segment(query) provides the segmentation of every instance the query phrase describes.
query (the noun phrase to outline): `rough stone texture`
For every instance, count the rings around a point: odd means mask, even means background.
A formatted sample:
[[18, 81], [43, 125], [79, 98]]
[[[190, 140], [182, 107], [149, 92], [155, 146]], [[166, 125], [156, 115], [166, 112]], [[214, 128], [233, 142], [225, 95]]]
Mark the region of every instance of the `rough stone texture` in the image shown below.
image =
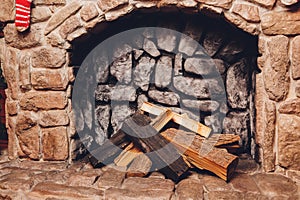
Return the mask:
[[149, 40], [150, 39], [145, 38], [143, 48], [146, 52], [150, 54], [151, 56], [156, 57], [160, 55], [160, 53], [157, 48], [153, 41]]
[[42, 135], [43, 159], [46, 160], [66, 160], [68, 157], [68, 142], [67, 131], [66, 127], [65, 127], [59, 126], [61, 127], [58, 127], [42, 129]]
[[[96, 199], [103, 199], [103, 191], [94, 189], [93, 188], [83, 187], [73, 187], [60, 184], [58, 184], [50, 182], [44, 182], [36, 185], [29, 194], [29, 197], [35, 199], [45, 198], [50, 199], [58, 199], [56, 198], [63, 199], [91, 199], [89, 198]], [[50, 198], [53, 197], [55, 198]]]
[[244, 199], [244, 194], [239, 192], [233, 191], [212, 191], [214, 192], [209, 192], [208, 195], [208, 200], [221, 199], [226, 199], [237, 200]]
[[35, 49], [32, 53], [32, 67], [37, 68], [59, 68], [66, 62], [66, 58], [65, 51], [57, 48], [47, 47], [41, 47], [37, 49]]
[[155, 85], [159, 88], [164, 88], [169, 86], [171, 82], [172, 78], [172, 60], [170, 57], [166, 56], [162, 56], [158, 61], [156, 65], [155, 72]]
[[148, 97], [146, 95], [142, 94], [143, 95], [139, 95], [137, 100], [138, 106], [138, 108], [142, 108], [140, 107], [142, 106], [144, 102], [148, 102]]
[[49, 8], [45, 7], [35, 7], [37, 8], [33, 8], [32, 11], [31, 16], [31, 20], [33, 23], [46, 21], [47, 20], [51, 17], [51, 12]]
[[280, 113], [287, 114], [291, 114], [296, 115], [300, 117], [300, 101], [297, 97], [297, 99], [291, 99], [282, 103], [279, 108], [278, 110]]
[[43, 127], [61, 126], [67, 125], [69, 124], [69, 120], [67, 112], [63, 110], [52, 110], [48, 111], [44, 111], [40, 112], [39, 122], [38, 123]]
[[76, 1], [72, 1], [72, 2], [60, 9], [53, 15], [52, 16], [48, 22], [45, 29], [45, 35], [49, 34], [52, 31], [65, 21], [68, 18], [73, 14], [78, 11], [81, 7], [82, 6], [80, 2]]
[[128, 6], [124, 6], [119, 9], [115, 10], [112, 10], [106, 13], [105, 12], [105, 17], [106, 21], [112, 21], [116, 20], [121, 17], [124, 16], [129, 13], [133, 11], [134, 10], [134, 6], [130, 5], [126, 5]]
[[215, 94], [222, 94], [224, 91], [221, 85], [221, 83], [214, 79], [194, 79], [194, 78], [178, 76], [173, 78], [174, 86], [177, 90], [185, 94], [196, 97], [197, 98], [208, 98]]
[[241, 17], [237, 15], [228, 12], [224, 13], [224, 15], [227, 21], [228, 21], [239, 28], [249, 33], [254, 35], [258, 35], [260, 32], [256, 24], [249, 23]]
[[98, 180], [97, 183], [99, 188], [103, 188], [107, 189], [111, 187], [120, 187], [122, 183], [125, 178], [125, 172], [120, 171], [116, 169], [110, 168], [108, 168], [102, 175]]
[[136, 90], [135, 88], [131, 86], [121, 85], [117, 85], [112, 89], [111, 96], [111, 100], [116, 101], [135, 101], [137, 96], [136, 94]]
[[176, 54], [174, 64], [174, 76], [182, 75], [183, 67], [182, 68], [183, 55], [181, 53], [177, 53], [179, 54]]
[[128, 3], [128, 0], [111, 0], [113, 1], [107, 0], [98, 0], [98, 5], [100, 9], [104, 12], [106, 12], [110, 10], [115, 9], [120, 6]]
[[241, 60], [230, 67], [227, 72], [226, 84], [227, 88], [227, 94], [228, 102], [231, 107], [235, 109], [246, 109], [248, 106], [248, 101], [249, 93], [248, 89], [249, 85], [249, 78], [250, 74], [249, 71], [249, 67], [246, 62], [245, 60]]
[[32, 159], [39, 159], [40, 137], [39, 139], [39, 129], [37, 126], [33, 126], [26, 129], [22, 129], [18, 128], [17, 135], [18, 141], [19, 139], [19, 144], [23, 154], [27, 157], [31, 158]]
[[149, 90], [148, 94], [150, 98], [157, 102], [173, 106], [178, 105], [180, 99], [179, 95], [173, 92], [169, 92], [165, 91], [163, 92], [156, 90]]
[[18, 102], [16, 101], [6, 101], [6, 111], [7, 111], [9, 115], [16, 115], [18, 112]]
[[223, 122], [223, 127], [224, 133], [230, 133], [239, 135], [242, 141], [242, 145], [244, 148], [244, 150], [247, 150], [250, 144], [249, 135], [249, 131], [248, 131], [250, 123], [249, 113], [245, 112], [241, 113], [234, 112], [230, 112], [225, 118]]
[[292, 75], [293, 79], [300, 79], [300, 68], [299, 70], [300, 62], [299, 56], [300, 54], [300, 36], [297, 36], [292, 40], [291, 45], [292, 50], [291, 53], [292, 54], [291, 59]]
[[278, 132], [278, 150], [279, 156], [278, 154], [279, 165], [285, 168], [297, 170], [299, 171], [300, 169], [300, 164], [299, 166], [300, 160], [299, 148], [300, 142], [300, 118], [295, 116], [280, 114], [278, 119], [279, 123]]
[[31, 83], [34, 89], [43, 89], [60, 90], [64, 90], [66, 89], [69, 82], [69, 79], [67, 75], [65, 70], [51, 70], [44, 69], [46, 70], [35, 70], [31, 72]]
[[205, 36], [204, 40], [203, 41], [203, 47], [204, 47], [206, 51], [209, 56], [213, 56], [220, 48], [222, 44], [224, 41], [223, 33], [219, 31], [215, 30], [210, 30]]
[[13, 47], [20, 49], [29, 48], [33, 47], [38, 46], [41, 44], [42, 32], [41, 33], [42, 29], [39, 25], [31, 25], [30, 30], [30, 31], [25, 33], [19, 34], [19, 33], [16, 29], [15, 25], [13, 24], [7, 24], [4, 29], [5, 40], [7, 44], [8, 44]]
[[96, 117], [98, 122], [100, 126], [104, 131], [105, 132], [107, 132], [110, 120], [110, 110], [111, 110], [109, 105], [102, 105], [104, 106], [98, 105], [96, 108], [95, 113], [96, 111]]
[[143, 91], [147, 91], [149, 87], [150, 77], [152, 72], [155, 65], [155, 60], [151, 58], [146, 56], [141, 58], [137, 66], [135, 67], [134, 72], [134, 82], [136, 86], [140, 87]]
[[111, 98], [111, 95], [112, 87], [111, 87], [108, 85], [98, 85], [96, 90], [95, 93], [95, 99], [98, 101], [104, 101], [108, 102]]
[[182, 35], [180, 40], [178, 49], [180, 53], [186, 54], [188, 56], [192, 56], [195, 52], [197, 49], [199, 44], [192, 38], [188, 36], [184, 35]]
[[116, 58], [110, 68], [110, 71], [112, 75], [116, 77], [116, 78], [119, 82], [123, 82], [126, 84], [130, 83], [131, 82], [132, 66], [132, 54], [130, 53], [126, 53], [128, 54], [123, 55], [120, 57]]
[[54, 47], [57, 47], [65, 49], [70, 49], [71, 47], [71, 46], [67, 41], [62, 38], [58, 31], [55, 31], [48, 34], [46, 39], [49, 44]]
[[30, 89], [31, 85], [30, 76], [30, 54], [26, 53], [20, 55], [19, 70], [20, 87], [24, 89]]
[[137, 191], [133, 189], [130, 190], [126, 189], [111, 188], [107, 190], [106, 191], [105, 200], [116, 199], [120, 200], [137, 199], [152, 200], [150, 199], [160, 200], [164, 200], [171, 199], [173, 192], [162, 191], [158, 192], [154, 190], [154, 191], [149, 190], [143, 191]]
[[269, 59], [269, 64], [265, 65], [263, 70], [264, 78], [264, 84], [268, 95], [271, 100], [278, 101], [283, 100], [286, 96], [288, 92], [289, 86], [289, 78], [288, 73], [289, 64], [288, 49], [288, 45], [289, 41], [287, 37], [283, 36], [275, 36], [270, 38], [270, 39], [267, 43]]
[[222, 0], [218, 1], [214, 0], [196, 0], [199, 2], [214, 6], [223, 8], [228, 9], [231, 7], [232, 0]]
[[216, 73], [216, 70], [215, 65], [212, 59], [209, 57], [201, 58], [194, 57], [190, 58], [187, 58], [184, 64], [184, 67], [185, 71], [193, 73], [199, 75], [204, 75], [204, 76], [209, 74]]
[[277, 0], [250, 0], [253, 2], [263, 6], [270, 9], [271, 8], [273, 7], [276, 1]]
[[65, 92], [56, 92], [52, 91], [44, 92], [45, 91], [37, 92], [32, 91], [24, 94], [20, 100], [20, 107], [25, 110], [32, 110], [36, 111], [40, 109], [46, 110], [55, 109], [64, 109], [67, 104], [67, 100]]
[[34, 3], [36, 5], [64, 5], [66, 4], [66, 0], [35, 0]]
[[177, 39], [176, 34], [173, 33], [175, 32], [169, 29], [159, 29], [156, 33], [158, 48], [162, 50], [168, 51], [169, 52], [173, 52], [177, 46]]
[[0, 17], [0, 21], [3, 22], [10, 21], [14, 20], [15, 14], [13, 7], [14, 9], [14, 2], [10, 0], [3, 0], [0, 5], [0, 11], [1, 9]]
[[[233, 63], [238, 61], [237, 58], [239, 58], [242, 53], [248, 47], [243, 46], [242, 42], [238, 41], [236, 41], [233, 39], [227, 43], [220, 51], [218, 54], [222, 59], [229, 63]], [[251, 66], [247, 67], [250, 68], [250, 67]]]
[[111, 122], [113, 128], [115, 132], [120, 129], [123, 122], [127, 117], [134, 113], [134, 109], [133, 111], [128, 105], [113, 105], [112, 109]]
[[60, 26], [59, 31], [60, 34], [63, 39], [66, 39], [69, 35], [82, 26], [80, 20], [78, 16], [72, 16], [70, 17]]
[[219, 113], [215, 113], [205, 117], [204, 119], [205, 125], [210, 127], [210, 129], [211, 127], [214, 133], [218, 133], [222, 132], [222, 121], [224, 117], [221, 118], [221, 115]]
[[104, 51], [100, 51], [102, 52], [98, 52], [94, 54], [93, 53], [92, 60], [93, 58], [92, 62], [94, 63], [94, 69], [97, 73], [96, 75], [96, 79], [98, 83], [104, 83], [108, 80], [109, 72], [109, 63], [107, 53]]
[[237, 14], [239, 15], [248, 21], [253, 22], [258, 22], [260, 21], [259, 10], [257, 6], [249, 5], [250, 4], [235, 3], [232, 8], [232, 12]]
[[293, 12], [276, 11], [268, 12], [262, 15], [261, 18], [261, 25], [263, 33], [269, 35], [281, 35], [279, 34], [287, 35], [300, 34], [300, 14], [299, 16], [300, 10]]
[[190, 179], [186, 179], [179, 182], [176, 188], [176, 198], [179, 199], [203, 199], [203, 183], [196, 179], [194, 179], [188, 178]]
[[93, 3], [87, 3], [89, 4], [85, 4], [80, 11], [80, 15], [83, 20], [86, 21], [86, 22], [91, 20], [99, 15], [99, 13], [97, 9], [95, 4]]
[[222, 75], [225, 73], [228, 67], [228, 63], [227, 65], [223, 60], [219, 59], [213, 59], [215, 66], [219, 73]]
[[265, 119], [266, 126], [265, 130], [263, 146], [263, 159], [264, 165], [263, 163], [264, 169], [265, 171], [270, 172], [268, 171], [273, 171], [275, 168], [275, 154], [274, 150], [275, 134], [276, 128], [275, 130], [276, 122], [276, 108], [274, 103], [270, 102], [266, 102], [265, 109], [266, 116]]
[[218, 102], [209, 100], [205, 100], [201, 101], [195, 100], [183, 99], [182, 102], [184, 106], [190, 108], [199, 110], [205, 112], [212, 112], [216, 111], [219, 107], [220, 104]]
[[168, 179], [154, 178], [154, 177], [150, 179], [146, 178], [135, 177], [131, 177], [126, 179], [125, 179], [123, 183], [122, 184], [122, 189], [130, 189], [128, 190], [135, 188], [133, 189], [137, 191], [150, 190], [156, 190], [158, 193], [162, 191], [167, 191], [169, 192], [173, 191], [175, 185], [174, 182]]
[[[232, 190], [231, 186], [227, 184], [224, 180], [222, 180], [215, 176], [211, 175], [206, 175], [202, 178], [203, 184], [204, 182], [204, 187], [209, 193], [214, 191], [218, 191], [223, 192], [228, 191], [232, 192]], [[218, 197], [217, 199], [219, 199]]]
[[299, 0], [281, 0], [281, 3], [287, 6], [290, 6], [299, 2]]
[[296, 193], [297, 191], [297, 186], [291, 180], [286, 177], [281, 175], [261, 174], [254, 174], [253, 177], [259, 188], [262, 194], [268, 196], [284, 196], [289, 197]]

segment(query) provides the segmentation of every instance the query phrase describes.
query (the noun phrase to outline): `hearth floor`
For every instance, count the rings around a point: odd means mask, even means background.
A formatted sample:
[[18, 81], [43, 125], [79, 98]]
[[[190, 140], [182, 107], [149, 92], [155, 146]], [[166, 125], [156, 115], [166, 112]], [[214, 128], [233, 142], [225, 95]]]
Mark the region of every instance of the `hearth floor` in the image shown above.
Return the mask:
[[173, 200], [204, 199], [214, 200], [223, 199], [237, 200], [246, 199], [273, 199], [283, 200], [286, 199], [292, 200], [300, 199], [300, 174], [295, 172], [290, 172], [285, 175], [261, 173], [258, 165], [252, 160], [246, 157], [241, 157], [235, 176], [227, 183], [214, 175], [204, 171], [191, 171], [187, 177], [176, 184], [171, 181], [158, 172], [153, 172], [149, 177], [145, 178], [135, 177], [125, 178], [125, 173], [112, 166], [107, 166], [100, 169], [95, 169], [88, 163], [74, 163], [70, 165], [64, 162], [45, 162], [23, 161], [9, 161], [2, 156], [0, 159], [0, 199], [33, 200], [40, 200], [44, 199], [48, 200], [91, 199], [106, 199], [110, 200], [114, 199], [127, 200], [160, 199], [158, 200], [169, 199]]

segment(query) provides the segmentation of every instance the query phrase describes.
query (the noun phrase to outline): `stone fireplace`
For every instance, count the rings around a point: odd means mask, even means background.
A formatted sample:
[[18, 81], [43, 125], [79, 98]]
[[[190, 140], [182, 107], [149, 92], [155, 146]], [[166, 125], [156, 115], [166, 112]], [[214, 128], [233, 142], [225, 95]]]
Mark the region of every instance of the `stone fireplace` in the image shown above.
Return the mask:
[[[266, 171], [300, 170], [300, 157], [299, 153], [300, 137], [300, 98], [299, 70], [300, 40], [300, 18], [299, 3], [289, 7], [276, 0], [263, 1], [257, 0], [246, 1], [226, 0], [219, 1], [205, 0], [127, 1], [129, 0], [94, 1], [34, 0], [33, 4], [30, 30], [23, 33], [17, 32], [13, 23], [14, 18], [13, 5], [9, 0], [5, 0], [1, 7], [0, 21], [5, 22], [4, 38], [0, 40], [1, 52], [1, 67], [8, 85], [6, 107], [8, 138], [8, 150], [10, 159], [23, 158], [45, 161], [54, 161], [71, 160], [77, 156], [80, 144], [76, 134], [74, 115], [72, 108], [72, 89], [81, 63], [94, 46], [106, 38], [123, 30], [144, 26], [165, 27], [184, 33], [200, 43], [217, 66], [227, 93], [227, 101], [214, 101], [206, 96], [187, 99], [178, 98], [178, 93], [190, 96], [189, 91], [184, 85], [193, 86], [181, 81], [185, 76], [193, 83], [201, 80], [193, 66], [189, 66], [189, 62], [197, 60], [197, 56], [184, 56], [187, 52], [173, 54], [164, 49], [156, 52], [131, 48], [122, 58], [111, 64], [106, 80], [99, 82], [96, 92], [96, 108], [99, 118], [109, 119], [101, 122], [103, 137], [109, 136], [118, 126], [118, 122], [125, 116], [118, 116], [120, 112], [130, 114], [143, 101], [148, 100], [176, 109], [185, 109], [190, 116], [199, 117], [200, 122], [212, 127], [214, 132], [231, 132], [241, 135], [243, 150], [256, 158]], [[121, 87], [120, 92], [126, 91], [126, 96], [132, 92], [133, 96], [128, 96], [129, 106], [120, 105], [120, 110], [112, 110], [108, 107], [110, 88], [116, 86], [116, 82], [131, 82], [131, 77], [123, 77], [127, 64], [134, 67], [131, 74], [135, 75], [135, 70], [144, 62], [157, 64], [152, 70], [153, 76], [159, 68], [169, 62], [173, 67], [171, 74], [178, 73], [182, 78], [171, 77], [169, 81], [149, 81], [146, 88], [141, 87], [134, 91], [128, 86]], [[162, 43], [152, 44], [151, 33], [146, 38], [149, 45], [161, 47]], [[195, 105], [200, 108], [200, 115], [193, 112]], [[174, 85], [173, 90], [165, 90], [166, 85]], [[175, 71], [176, 63], [179, 67]]]

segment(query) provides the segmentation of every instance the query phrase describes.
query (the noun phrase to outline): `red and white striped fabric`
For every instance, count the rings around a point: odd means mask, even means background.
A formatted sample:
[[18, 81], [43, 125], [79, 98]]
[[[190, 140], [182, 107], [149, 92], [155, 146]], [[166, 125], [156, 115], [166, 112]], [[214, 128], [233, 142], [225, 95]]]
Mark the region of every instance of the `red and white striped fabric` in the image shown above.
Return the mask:
[[31, 4], [32, 0], [14, 0], [16, 1], [15, 5], [16, 5], [15, 25], [18, 31], [22, 32], [29, 28], [30, 22]]

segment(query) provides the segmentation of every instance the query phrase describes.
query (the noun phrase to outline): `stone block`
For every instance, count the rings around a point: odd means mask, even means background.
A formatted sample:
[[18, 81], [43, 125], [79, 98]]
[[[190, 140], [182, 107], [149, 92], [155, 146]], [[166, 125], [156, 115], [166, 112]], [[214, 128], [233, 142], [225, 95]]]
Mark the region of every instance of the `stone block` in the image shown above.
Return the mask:
[[175, 185], [174, 182], [168, 179], [154, 178], [148, 179], [150, 178], [134, 177], [132, 177], [125, 179], [124, 182], [123, 181], [121, 189], [127, 189], [129, 190], [135, 188], [133, 189], [137, 191], [152, 190], [157, 190], [158, 192], [162, 191], [166, 191], [170, 192], [174, 190]]
[[160, 54], [160, 53], [157, 48], [157, 47], [154, 42], [146, 38], [145, 38], [144, 42], [143, 49], [152, 56], [154, 57], [158, 57]]
[[93, 3], [87, 3], [89, 4], [85, 4], [80, 11], [80, 16], [85, 22], [89, 21], [93, 19], [99, 15], [99, 13], [97, 9], [95, 4]]
[[110, 71], [112, 75], [116, 77], [116, 78], [119, 82], [123, 82], [126, 84], [130, 83], [132, 78], [131, 76], [132, 72], [132, 55], [131, 53], [127, 53], [115, 59], [110, 68]]
[[264, 170], [268, 172], [273, 171], [274, 171], [275, 167], [275, 158], [274, 145], [275, 141], [276, 123], [276, 108], [274, 103], [270, 102], [266, 102], [265, 105], [265, 129], [263, 147], [263, 164]]
[[176, 187], [176, 192], [175, 192], [177, 199], [202, 199], [204, 198], [203, 193], [204, 195], [203, 187], [203, 183], [200, 181], [195, 179], [187, 178], [189, 179], [185, 179], [179, 182]]
[[112, 107], [111, 124], [115, 132], [120, 129], [122, 124], [124, 120], [135, 112], [136, 111], [131, 108], [130, 108], [128, 104], [124, 104], [126, 105], [113, 105]]
[[134, 75], [134, 84], [138, 87], [140, 87], [143, 91], [147, 91], [149, 87], [150, 79], [153, 69], [155, 65], [155, 60], [147, 56], [143, 57], [142, 57], [139, 62], [135, 68], [133, 73]]
[[0, 5], [0, 11], [1, 9], [0, 16], [0, 21], [2, 22], [13, 21], [15, 16], [14, 6], [14, 2], [10, 0], [3, 0]]
[[224, 117], [222, 116], [218, 113], [214, 113], [214, 114], [209, 115], [204, 118], [205, 125], [210, 127], [211, 129], [212, 127], [213, 133], [218, 133], [222, 132], [222, 121]]
[[20, 148], [22, 152], [25, 156], [36, 160], [40, 158], [40, 144], [39, 127], [35, 125], [29, 124], [27, 124], [29, 128], [25, 129], [26, 128], [22, 129], [18, 128], [17, 133], [17, 137], [19, 142]]
[[30, 63], [31, 55], [28, 53], [21, 53], [20, 57], [19, 70], [19, 74], [20, 84], [21, 88], [25, 89], [29, 89], [31, 88], [30, 75]]
[[52, 32], [46, 36], [47, 43], [54, 47], [58, 47], [64, 49], [70, 49], [71, 47], [71, 45], [64, 39], [63, 39], [59, 33], [59, 31], [54, 31]]
[[229, 68], [227, 72], [226, 85], [228, 102], [231, 107], [235, 109], [245, 109], [248, 107], [249, 99], [249, 90], [248, 90], [250, 82], [249, 83], [250, 77], [251, 79], [250, 74], [249, 67], [246, 60], [242, 60], [229, 67]]
[[109, 21], [113, 21], [133, 11], [134, 10], [134, 6], [130, 5], [127, 5], [122, 7], [122, 5], [119, 9], [108, 11], [110, 12], [105, 13], [105, 20], [109, 22]]
[[173, 52], [177, 46], [177, 35], [172, 30], [168, 29], [159, 29], [156, 31], [156, 35], [158, 47], [159, 49], [164, 50], [169, 52]]
[[40, 112], [39, 122], [38, 122], [42, 127], [46, 127], [61, 126], [68, 125], [69, 123], [69, 118], [67, 112], [64, 110], [51, 110], [49, 111], [44, 111]]
[[258, 35], [260, 32], [256, 24], [253, 24], [248, 22], [238, 15], [236, 15], [232, 13], [226, 12], [224, 15], [227, 21], [228, 21], [237, 27], [253, 35]]
[[158, 192], [157, 190], [152, 190], [140, 191], [124, 189], [115, 188], [111, 188], [105, 191], [105, 200], [117, 199], [119, 200], [138, 199], [143, 199], [148, 200], [152, 199], [159, 200], [164, 200], [171, 199], [173, 192], [163, 191]]
[[36, 7], [32, 9], [31, 17], [31, 21], [32, 23], [43, 22], [47, 20], [51, 17], [52, 14], [49, 8], [47, 7]]
[[214, 6], [223, 8], [228, 9], [231, 7], [232, 1], [233, 0], [222, 0], [218, 1], [214, 0], [197, 0], [198, 2], [203, 3]]
[[216, 111], [219, 107], [220, 105], [217, 101], [207, 100], [199, 101], [201, 100], [195, 100], [183, 99], [182, 102], [184, 106], [190, 108], [198, 110], [205, 112], [212, 112]]
[[128, 3], [128, 0], [98, 0], [98, 5], [100, 9], [104, 12], [118, 8], [120, 6]]
[[58, 48], [48, 47], [41, 47], [37, 49], [35, 49], [32, 53], [32, 67], [37, 68], [60, 68], [66, 61], [66, 51]]
[[107, 101], [111, 100], [116, 101], [131, 101], [131, 102], [135, 101], [136, 97], [137, 97], [135, 88], [131, 86], [122, 85], [118, 85], [113, 87], [111, 87], [107, 85], [99, 85], [96, 90], [95, 95], [96, 93], [96, 100], [101, 101]]
[[18, 102], [16, 101], [6, 101], [6, 110], [9, 115], [16, 115], [18, 112]]
[[252, 5], [248, 4], [237, 3], [233, 5], [232, 12], [239, 15], [246, 20], [250, 22], [258, 22], [260, 21], [259, 10], [257, 6]]
[[265, 174], [259, 173], [252, 176], [254, 180], [257, 184], [260, 189], [261, 193], [266, 196], [284, 196], [289, 197], [296, 193], [297, 192], [297, 188], [296, 184], [286, 177], [281, 175], [271, 174]]
[[119, 170], [111, 168], [108, 168], [102, 175], [98, 180], [97, 183], [99, 188], [102, 188], [107, 189], [112, 187], [113, 188], [120, 188], [123, 181], [124, 181], [125, 177], [125, 172], [123, 172]]
[[208, 200], [221, 199], [236, 199], [234, 200], [244, 199], [244, 194], [240, 192], [234, 191], [212, 191], [214, 192], [209, 192], [208, 195]]
[[33, 70], [31, 73], [31, 83], [33, 87], [34, 88], [38, 90], [39, 89], [43, 89], [60, 90], [64, 90], [66, 89], [69, 82], [69, 79], [67, 74], [65, 70], [51, 70], [43, 69], [41, 70]]
[[282, 11], [272, 11], [265, 13], [261, 16], [261, 27], [264, 34], [269, 35], [281, 35], [279, 34], [288, 35], [293, 35], [300, 34], [300, 12], [299, 10], [294, 12]]
[[180, 53], [186, 54], [188, 56], [193, 56], [193, 55], [196, 51], [199, 45], [197, 41], [196, 41], [192, 38], [186, 35], [182, 35], [180, 40], [178, 49]]
[[172, 78], [172, 58], [167, 56], [162, 56], [157, 62], [155, 72], [155, 85], [159, 88], [165, 88], [169, 86], [171, 82]]
[[56, 28], [72, 15], [78, 11], [82, 6], [81, 2], [77, 1], [72, 1], [72, 2], [60, 9], [53, 15], [52, 16], [48, 22], [45, 28], [45, 35], [49, 34], [52, 31]]
[[279, 124], [278, 131], [278, 157], [279, 165], [285, 168], [295, 170], [300, 170], [300, 164], [299, 166], [300, 160], [299, 148], [300, 142], [300, 118], [296, 116], [283, 114], [280, 114], [278, 120]]
[[29, 92], [25, 93], [20, 100], [20, 107], [25, 110], [31, 110], [36, 111], [42, 109], [40, 110], [60, 109], [64, 109], [67, 104], [66, 92], [46, 91], [37, 92], [33, 91]]
[[251, 0], [252, 2], [257, 3], [257, 4], [270, 9], [275, 5], [276, 0]]
[[187, 95], [189, 95], [198, 98], [209, 98], [213, 96], [218, 94], [219, 95], [224, 93], [224, 87], [223, 87], [221, 82], [215, 79], [196, 79], [189, 77], [178, 76], [173, 78], [174, 87], [179, 91]]
[[60, 24], [59, 32], [62, 38], [65, 39], [72, 33], [76, 30], [82, 26], [80, 20], [78, 16], [72, 16], [67, 19], [66, 20], [61, 26]]
[[64, 5], [66, 4], [66, 0], [35, 0], [34, 3], [36, 5]]
[[163, 91], [153, 90], [149, 90], [148, 93], [149, 97], [155, 101], [160, 103], [169, 105], [174, 106], [178, 105], [180, 100], [180, 96], [177, 94], [173, 92]]
[[4, 29], [5, 40], [7, 44], [13, 47], [20, 49], [35, 47], [41, 45], [42, 32], [42, 28], [38, 25], [36, 24], [31, 25], [30, 29], [28, 32], [20, 33], [17, 30], [14, 24], [7, 24]]
[[292, 99], [285, 101], [284, 102], [280, 104], [280, 106], [278, 110], [280, 113], [287, 114], [298, 115], [296, 116], [300, 117], [300, 101], [297, 97], [296, 99]]
[[289, 73], [288, 75], [289, 66], [288, 47], [289, 39], [285, 36], [280, 35], [271, 37], [267, 43], [269, 64], [264, 66], [263, 70], [264, 78], [264, 84], [268, 95], [271, 100], [278, 101], [285, 99], [288, 93], [290, 80], [289, 79]]
[[111, 110], [110, 105], [98, 105], [96, 108], [95, 112], [96, 116], [96, 118], [99, 124], [105, 133], [107, 133], [110, 121], [110, 112]]
[[281, 0], [281, 3], [285, 5], [286, 6], [290, 6], [295, 4], [299, 2], [299, 0]]
[[211, 74], [216, 75], [217, 72], [216, 69], [214, 61], [208, 56], [207, 57], [197, 58], [198, 57], [187, 58], [184, 64], [184, 68], [186, 72], [188, 72], [203, 76]]
[[292, 75], [293, 79], [300, 79], [300, 47], [300, 36], [297, 36], [292, 40], [291, 44], [291, 48], [292, 48], [291, 53], [291, 57]]
[[61, 127], [48, 128], [42, 129], [42, 147], [43, 159], [46, 160], [50, 160], [54, 161], [61, 160], [66, 160], [68, 157], [68, 146], [69, 148], [68, 141], [67, 131], [66, 127], [59, 126]]

